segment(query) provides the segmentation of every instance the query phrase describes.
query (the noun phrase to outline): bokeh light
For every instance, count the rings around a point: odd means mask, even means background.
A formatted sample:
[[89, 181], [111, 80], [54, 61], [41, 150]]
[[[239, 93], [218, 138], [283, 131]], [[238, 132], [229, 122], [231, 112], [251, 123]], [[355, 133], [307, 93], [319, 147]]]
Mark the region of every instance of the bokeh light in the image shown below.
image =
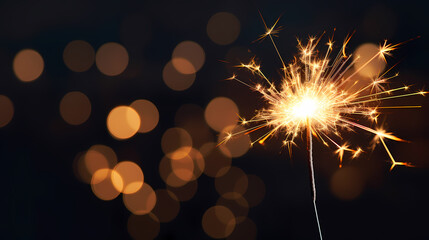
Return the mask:
[[364, 188], [365, 183], [364, 178], [358, 168], [349, 166], [338, 169], [331, 178], [331, 190], [333, 194], [337, 197], [342, 200], [352, 200], [358, 197], [362, 192]]
[[100, 169], [95, 172], [92, 177], [91, 181], [91, 185], [93, 193], [100, 199], [106, 201], [115, 199], [120, 193], [114, 186], [113, 184], [112, 177], [115, 176], [116, 181], [120, 181], [120, 176], [114, 171], [110, 169], [106, 168], [102, 169]]
[[141, 99], [133, 102], [130, 106], [131, 107], [139, 114], [140, 118], [140, 127], [137, 131], [141, 133], [146, 133], [152, 131], [157, 125], [159, 121], [159, 112], [157, 108], [151, 101], [143, 99]]
[[128, 106], [118, 106], [111, 110], [107, 118], [107, 127], [109, 131], [112, 136], [118, 139], [127, 139], [135, 135], [139, 129], [141, 120], [138, 113], [132, 108]]
[[143, 215], [137, 215], [131, 214], [128, 220], [127, 226], [128, 232], [133, 239], [138, 240], [151, 240], [155, 239], [158, 235], [160, 230], [160, 224], [159, 220], [154, 214], [150, 213], [149, 214]]
[[157, 198], [155, 193], [151, 186], [145, 182], [141, 188], [136, 192], [132, 194], [123, 194], [123, 200], [124, 204], [129, 211], [136, 215], [142, 215], [150, 213], [154, 207], [157, 201]]
[[[129, 161], [122, 161], [115, 166], [113, 170], [116, 171], [117, 175], [112, 176], [112, 178], [114, 185], [117, 190], [122, 192], [125, 194], [131, 194], [137, 192], [142, 186], [144, 182], [144, 175], [140, 167], [136, 163]], [[119, 176], [121, 181], [116, 180], [116, 176]]]
[[[117, 161], [116, 155], [114, 151], [109, 147], [104, 145], [94, 145], [88, 149], [84, 155], [84, 158], [83, 158], [85, 169], [82, 169], [83, 172], [86, 168], [87, 173], [91, 176], [98, 170], [106, 168], [110, 169], [114, 167], [116, 165]], [[85, 175], [87, 174], [85, 173], [81, 173]]]
[[88, 42], [80, 40], [74, 40], [67, 44], [64, 50], [63, 55], [63, 59], [65, 64], [71, 71], [78, 72], [83, 72], [89, 70], [94, 63], [95, 57], [95, 53], [93, 48]]
[[44, 62], [42, 57], [37, 51], [30, 49], [24, 49], [17, 53], [13, 61], [13, 70], [15, 74], [18, 79], [24, 82], [28, 82], [36, 80], [42, 73], [44, 69]]
[[366, 63], [374, 56], [380, 52], [380, 48], [376, 45], [372, 43], [366, 43], [361, 45], [355, 50], [354, 55], [354, 60], [356, 60], [354, 67], [355, 70], [362, 68], [362, 70], [358, 72], [359, 75], [370, 78], [374, 77], [382, 73], [387, 63], [381, 57], [377, 57], [370, 62], [370, 63], [365, 66], [362, 66]]
[[231, 162], [232, 162], [231, 158], [222, 154], [218, 147], [217, 147], [215, 143], [210, 142], [205, 144], [200, 148], [200, 151], [204, 157], [205, 161], [205, 165], [204, 172], [207, 176], [214, 177], [220, 177], [226, 174], [229, 170], [231, 166]]
[[207, 123], [210, 127], [216, 131], [221, 132], [225, 127], [237, 124], [239, 111], [237, 106], [231, 99], [224, 97], [218, 97], [211, 100], [207, 106], [205, 110], [205, 119]]
[[234, 230], [236, 223], [235, 217], [231, 211], [227, 207], [221, 206], [214, 206], [208, 209], [207, 209], [203, 216], [202, 221], [202, 226], [205, 233], [209, 236], [216, 239], [225, 238], [229, 236]]
[[210, 39], [215, 43], [219, 45], [227, 45], [232, 43], [238, 38], [240, 31], [240, 22], [236, 16], [231, 13], [225, 12], [220, 12], [213, 15], [209, 20], [207, 26], [207, 33]]
[[205, 53], [202, 47], [198, 43], [191, 41], [183, 41], [176, 46], [172, 54], [172, 63], [175, 69], [179, 72], [183, 74], [191, 74], [195, 73], [200, 70], [203, 65], [205, 61]]
[[159, 165], [159, 171], [161, 178], [168, 186], [175, 187], [181, 187], [188, 183], [188, 181], [182, 179], [177, 176], [173, 170], [171, 162], [172, 161], [171, 159], [167, 157], [163, 157], [160, 162]]
[[159, 189], [155, 191], [157, 197], [157, 201], [155, 206], [151, 213], [155, 214], [158, 217], [159, 221], [164, 223], [172, 221], [178, 214], [180, 210], [180, 204], [178, 199], [175, 195], [175, 194], [168, 190], [164, 189]]
[[225, 198], [232, 199], [237, 199], [243, 196], [246, 192], [248, 188], [248, 180], [247, 176], [244, 171], [237, 167], [231, 167], [228, 172], [224, 175], [215, 179], [215, 187], [218, 193]]
[[4, 95], [0, 95], [0, 127], [4, 127], [5, 126], [12, 120], [14, 113], [14, 107], [12, 102], [8, 97]]
[[227, 195], [222, 195], [218, 200], [216, 205], [219, 206], [223, 206], [228, 208], [232, 212], [236, 219], [236, 223], [239, 223], [245, 220], [248, 215], [249, 210], [249, 206], [247, 200], [242, 197], [237, 197], [239, 198], [231, 199], [228, 195], [230, 194], [225, 194]]
[[198, 181], [196, 180], [192, 181], [191, 181], [182, 186], [178, 187], [174, 187], [167, 185], [167, 189], [173, 193], [174, 193], [178, 200], [182, 202], [191, 200], [195, 195], [197, 191], [198, 187]]
[[81, 92], [76, 91], [70, 92], [65, 95], [61, 100], [59, 110], [60, 110], [60, 114], [64, 121], [71, 125], [79, 125], [87, 121], [91, 113], [91, 105], [90, 101], [86, 95]]
[[[234, 158], [239, 157], [243, 155], [250, 149], [251, 143], [250, 136], [247, 134], [240, 134], [238, 135], [233, 137], [227, 141], [223, 144], [219, 146], [222, 153], [230, 157]], [[229, 134], [232, 134], [244, 131], [245, 129], [244, 127], [240, 126], [228, 126], [223, 129], [219, 135], [218, 140], [218, 142], [222, 142]]]
[[185, 74], [182, 73], [176, 70], [176, 69], [173, 65], [173, 61], [169, 61], [164, 67], [162, 75], [164, 83], [171, 89], [177, 91], [182, 91], [187, 89], [193, 85], [196, 76], [195, 73]]
[[188, 132], [181, 128], [171, 128], [166, 130], [163, 135], [161, 141], [161, 147], [164, 153], [170, 158], [182, 158], [188, 155], [191, 150], [192, 146], [192, 139]]
[[122, 73], [127, 67], [129, 62], [129, 58], [127, 50], [120, 44], [114, 42], [110, 42], [102, 45], [97, 51], [95, 60], [97, 68], [104, 74], [108, 76], [116, 76]]

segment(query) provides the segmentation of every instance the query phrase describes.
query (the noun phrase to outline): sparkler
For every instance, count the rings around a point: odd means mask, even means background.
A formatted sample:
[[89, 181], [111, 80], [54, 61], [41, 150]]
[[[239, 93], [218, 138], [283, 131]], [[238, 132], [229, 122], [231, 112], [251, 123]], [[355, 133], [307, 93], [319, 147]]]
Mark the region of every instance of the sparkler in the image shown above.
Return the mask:
[[306, 132], [307, 152], [313, 203], [320, 237], [322, 239], [316, 204], [316, 191], [314, 175], [312, 150], [313, 136], [327, 146], [332, 145], [339, 157], [339, 167], [342, 167], [344, 152], [350, 152], [353, 159], [364, 151], [359, 147], [354, 149], [345, 144], [338, 143], [335, 139], [341, 137], [341, 131], [348, 130], [362, 130], [374, 134], [374, 140], [381, 142], [387, 153], [391, 162], [390, 170], [399, 165], [412, 166], [412, 163], [396, 161], [387, 146], [386, 140], [405, 141], [380, 128], [374, 128], [361, 124], [361, 120], [367, 119], [369, 122], [376, 123], [381, 109], [390, 108], [418, 108], [422, 106], [380, 106], [382, 102], [392, 99], [427, 94], [423, 91], [409, 92], [409, 86], [405, 86], [389, 89], [388, 84], [391, 79], [397, 77], [397, 73], [389, 78], [387, 74], [392, 68], [379, 75], [362, 87], [357, 87], [356, 75], [377, 58], [384, 59], [394, 50], [403, 43], [397, 44], [390, 44], [385, 41], [381, 44], [377, 53], [356, 69], [351, 68], [359, 61], [359, 56], [352, 58], [352, 54], [347, 55], [346, 47], [352, 36], [347, 37], [335, 58], [330, 59], [334, 46], [332, 39], [327, 42], [327, 50], [321, 57], [316, 48], [322, 38], [310, 37], [306, 46], [298, 39], [299, 56], [290, 64], [285, 63], [273, 38], [280, 28], [276, 28], [278, 19], [270, 29], [262, 18], [266, 31], [258, 40], [269, 38], [282, 64], [282, 76], [279, 88], [263, 74], [260, 66], [254, 58], [247, 63], [243, 63], [236, 67], [247, 69], [255, 76], [261, 79], [262, 83], [252, 85], [240, 79], [234, 74], [229, 80], [237, 81], [255, 91], [259, 92], [267, 107], [258, 110], [255, 116], [248, 120], [240, 117], [242, 125], [252, 125], [245, 130], [228, 134], [220, 144], [227, 142], [235, 136], [241, 134], [246, 134], [268, 128], [269, 130], [260, 135], [251, 145], [258, 143], [262, 144], [269, 138], [280, 133], [284, 135], [283, 145], [288, 148], [290, 154], [296, 138]]

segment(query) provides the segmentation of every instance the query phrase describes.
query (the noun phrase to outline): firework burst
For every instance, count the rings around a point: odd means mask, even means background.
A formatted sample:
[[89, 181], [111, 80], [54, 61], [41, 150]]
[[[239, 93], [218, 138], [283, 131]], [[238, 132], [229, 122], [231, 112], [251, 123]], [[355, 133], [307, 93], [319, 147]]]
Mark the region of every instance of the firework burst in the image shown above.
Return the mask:
[[[381, 103], [392, 99], [427, 94], [423, 91], [409, 92], [409, 86], [402, 86], [394, 88], [389, 88], [389, 82], [399, 75], [387, 76], [392, 68], [378, 75], [363, 85], [357, 80], [356, 75], [372, 62], [378, 58], [386, 61], [386, 57], [401, 44], [390, 44], [385, 41], [379, 46], [379, 50], [367, 61], [355, 66], [361, 57], [346, 53], [346, 47], [352, 36], [346, 38], [337, 54], [333, 57], [334, 44], [331, 38], [326, 44], [326, 49], [323, 54], [316, 49], [322, 38], [310, 37], [305, 45], [298, 39], [299, 56], [290, 64], [286, 64], [278, 50], [273, 37], [280, 29], [275, 27], [278, 21], [269, 29], [264, 21], [266, 32], [260, 36], [258, 40], [269, 38], [282, 64], [280, 84], [276, 86], [261, 70], [260, 66], [255, 59], [237, 66], [248, 70], [256, 77], [261, 79], [260, 83], [252, 85], [235, 75], [228, 79], [237, 81], [260, 93], [267, 106], [256, 111], [256, 115], [248, 120], [240, 117], [242, 125], [248, 126], [247, 130], [228, 134], [222, 143], [230, 140], [236, 135], [262, 131], [264, 129], [269, 129], [259, 135], [252, 145], [256, 143], [262, 144], [269, 138], [275, 135], [283, 135], [283, 145], [288, 148], [290, 154], [296, 139], [306, 133], [306, 138], [314, 207], [317, 218], [316, 199], [316, 193], [313, 170], [312, 147], [313, 136], [327, 146], [333, 146], [335, 152], [339, 157], [339, 166], [342, 166], [343, 157], [345, 152], [350, 152], [353, 158], [358, 156], [362, 151], [361, 147], [352, 148], [345, 144], [339, 143], [337, 139], [341, 139], [341, 132], [349, 130], [357, 131], [361, 130], [374, 134], [374, 141], [382, 143], [391, 162], [391, 170], [398, 165], [412, 166], [411, 163], [396, 161], [388, 148], [385, 140], [404, 141], [380, 127], [372, 128], [371, 125], [377, 125], [377, 120], [383, 108], [420, 108], [418, 106], [381, 106]], [[320, 236], [322, 238], [319, 224], [318, 223]]]

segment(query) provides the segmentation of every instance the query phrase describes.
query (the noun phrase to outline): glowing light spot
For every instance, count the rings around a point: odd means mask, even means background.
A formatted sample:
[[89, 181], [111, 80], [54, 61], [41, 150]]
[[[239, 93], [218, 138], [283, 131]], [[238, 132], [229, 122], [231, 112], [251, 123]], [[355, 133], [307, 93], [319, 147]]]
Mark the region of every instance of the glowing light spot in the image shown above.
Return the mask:
[[113, 42], [109, 42], [102, 45], [97, 51], [95, 59], [97, 68], [104, 74], [108, 76], [116, 76], [122, 73], [127, 67], [129, 62], [129, 58], [127, 50], [121, 45], [117, 43]]
[[113, 184], [112, 177], [115, 176], [116, 180], [116, 181], [120, 181], [121, 177], [116, 172], [111, 170], [111, 169], [104, 168], [104, 169], [97, 170], [93, 175], [91, 181], [91, 187], [93, 192], [99, 199], [107, 201], [108, 200], [112, 200], [116, 198], [120, 193], [114, 186]]
[[[191, 151], [192, 145], [192, 139], [188, 132], [181, 128], [169, 128], [163, 135], [161, 141], [161, 147], [163, 151], [169, 158], [173, 158], [177, 159], [185, 157]], [[181, 151], [176, 151], [179, 150]]]
[[156, 195], [154, 191], [150, 185], [146, 183], [144, 183], [142, 187], [136, 192], [132, 194], [123, 194], [123, 200], [124, 204], [129, 211], [136, 215], [143, 215], [147, 214], [151, 212], [155, 205], [157, 200]]
[[205, 119], [208, 125], [213, 129], [219, 132], [227, 126], [236, 125], [238, 118], [239, 111], [237, 106], [231, 99], [224, 97], [217, 97], [210, 101], [205, 110]]
[[178, 200], [183, 202], [191, 200], [195, 195], [197, 191], [198, 187], [198, 181], [194, 180], [195, 181], [191, 181], [182, 186], [178, 187], [174, 187], [167, 185], [167, 189], [173, 193], [177, 196]]
[[79, 125], [87, 121], [90, 115], [91, 111], [91, 105], [90, 101], [86, 95], [80, 92], [74, 91], [76, 92], [70, 92], [65, 95], [62, 99], [60, 103], [60, 114], [64, 120], [66, 122], [71, 125]]
[[317, 108], [318, 108], [318, 104], [316, 100], [311, 98], [304, 98], [293, 107], [292, 111], [294, 115], [298, 118], [302, 118], [304, 119], [313, 117], [316, 112]]
[[[371, 43], [363, 44], [356, 49], [354, 53], [354, 60], [356, 60], [354, 67], [355, 70], [361, 70], [357, 73], [361, 76], [371, 78], [378, 75], [382, 73], [386, 65], [386, 63], [382, 58], [378, 57], [373, 58], [373, 56], [377, 56], [380, 51], [379, 47], [376, 45]], [[370, 62], [367, 64], [368, 60]]]
[[240, 223], [245, 220], [248, 214], [249, 210], [249, 206], [247, 201], [241, 196], [237, 198], [233, 199], [232, 199], [227, 195], [231, 195], [230, 194], [226, 194], [221, 196], [218, 200], [216, 205], [220, 206], [224, 206], [228, 208], [232, 212], [236, 219], [236, 224]]
[[[122, 161], [115, 166], [113, 170], [117, 172], [118, 174], [112, 177], [113, 184], [117, 190], [126, 194], [131, 194], [137, 192], [142, 186], [144, 182], [144, 176], [142, 171], [140, 167], [136, 163], [128, 161]], [[115, 176], [119, 176], [120, 178], [118, 182]]]
[[205, 165], [204, 172], [207, 176], [214, 177], [220, 177], [224, 175], [228, 172], [231, 167], [231, 158], [221, 153], [221, 152], [215, 143], [205, 143], [200, 149], [200, 151], [204, 157], [205, 161]]
[[[162, 74], [164, 83], [171, 89], [177, 91], [182, 91], [187, 89], [193, 85], [196, 76], [195, 73], [188, 74], [184, 74], [176, 70], [176, 69], [173, 65], [173, 61], [169, 61], [165, 66]], [[182, 62], [176, 62], [176, 64], [180, 64]]]
[[36, 80], [42, 74], [44, 67], [44, 62], [42, 57], [37, 51], [30, 49], [24, 49], [17, 53], [13, 61], [13, 70], [15, 74], [18, 79], [24, 82], [30, 82]]
[[147, 100], [141, 99], [142, 100], [137, 100], [133, 102], [130, 106], [131, 107], [135, 110], [136, 110], [140, 117], [140, 127], [138, 131], [138, 132], [142, 133], [146, 133], [152, 131], [157, 125], [159, 121], [159, 112], [156, 106], [151, 102]]
[[226, 198], [237, 199], [244, 195], [247, 190], [248, 186], [248, 179], [246, 174], [239, 168], [235, 167], [231, 167], [228, 172], [224, 175], [215, 179], [215, 187], [218, 193]]
[[236, 223], [235, 217], [231, 211], [227, 207], [221, 206], [215, 206], [208, 209], [204, 214], [202, 220], [202, 226], [205, 233], [209, 236], [213, 238], [219, 239], [228, 237], [234, 230]]
[[4, 95], [0, 95], [0, 127], [4, 127], [5, 126], [12, 120], [14, 113], [14, 107], [12, 102], [8, 97]]
[[172, 54], [172, 63], [175, 69], [179, 72], [183, 74], [192, 74], [200, 70], [204, 63], [205, 59], [205, 53], [202, 47], [198, 43], [191, 41], [185, 41], [178, 44], [175, 48]]
[[63, 55], [63, 59], [65, 64], [71, 71], [78, 72], [83, 72], [89, 70], [94, 63], [95, 57], [95, 53], [93, 48], [88, 42], [80, 40], [76, 40], [67, 44], [64, 50]]
[[229, 126], [225, 128], [224, 128], [218, 138], [218, 142], [222, 142], [220, 141], [226, 140], [227, 141], [223, 144], [219, 146], [223, 154], [233, 158], [242, 156], [243, 155], [249, 150], [251, 144], [250, 137], [248, 134], [242, 134], [234, 136], [233, 135], [234, 133], [243, 132], [246, 130], [241, 126]]
[[137, 112], [133, 108], [126, 106], [118, 106], [111, 110], [107, 118], [107, 127], [109, 131], [112, 136], [118, 139], [127, 139], [135, 135], [139, 129], [141, 120]]
[[220, 12], [213, 15], [209, 20], [207, 26], [207, 33], [210, 39], [215, 43], [219, 45], [227, 45], [232, 43], [236, 40], [239, 35], [240, 31], [240, 22], [236, 16], [230, 13], [226, 12]]

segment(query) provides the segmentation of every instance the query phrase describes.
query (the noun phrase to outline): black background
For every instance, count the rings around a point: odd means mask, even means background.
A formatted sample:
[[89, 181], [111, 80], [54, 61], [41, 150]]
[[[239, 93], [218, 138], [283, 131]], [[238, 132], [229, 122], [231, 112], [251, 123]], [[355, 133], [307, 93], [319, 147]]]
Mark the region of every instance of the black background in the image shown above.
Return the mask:
[[[280, 24], [284, 27], [277, 40], [280, 51], [288, 61], [296, 54], [296, 37], [304, 39], [309, 35], [320, 35], [324, 30], [331, 32], [336, 27], [336, 40], [339, 45], [347, 34], [357, 30], [349, 46], [349, 51], [366, 42], [380, 43], [385, 39], [395, 43], [422, 36], [395, 51], [393, 57], [388, 59], [390, 64], [400, 62], [396, 69], [402, 74], [395, 81], [414, 83], [418, 90], [427, 84], [428, 6], [420, 1], [352, 1], [348, 2], [306, 1], [117, 1], [52, 0], [15, 1], [0, 2], [0, 93], [9, 96], [15, 107], [15, 114], [11, 123], [0, 130], [1, 196], [1, 239], [129, 239], [126, 224], [129, 215], [120, 198], [108, 202], [99, 200], [91, 191], [90, 186], [77, 180], [73, 172], [72, 163], [76, 154], [95, 144], [104, 144], [114, 148], [120, 159], [130, 159], [142, 165], [146, 181], [156, 188], [165, 187], [158, 174], [158, 162], [163, 156], [160, 146], [161, 136], [166, 129], [174, 126], [174, 113], [184, 103], [194, 103], [204, 107], [216, 96], [227, 96], [235, 101], [244, 114], [250, 114], [258, 103], [258, 96], [240, 85], [222, 80], [230, 76], [228, 69], [222, 61], [230, 47], [237, 46], [248, 48], [260, 58], [268, 75], [275, 77], [280, 64], [269, 41], [251, 44], [265, 30], [257, 10], [261, 11], [268, 24], [272, 24], [281, 14]], [[422, 105], [422, 109], [391, 111], [385, 118], [390, 131], [414, 143], [401, 143], [389, 142], [392, 152], [401, 160], [415, 163], [416, 168], [397, 167], [390, 173], [386, 154], [380, 144], [374, 151], [346, 164], [356, 165], [369, 176], [364, 192], [356, 199], [349, 201], [338, 200], [329, 189], [330, 178], [337, 168], [337, 161], [332, 151], [317, 143], [314, 150], [320, 222], [325, 239], [428, 239], [429, 167], [427, 156], [428, 134], [427, 123], [429, 119], [427, 98], [416, 97], [406, 101]], [[262, 204], [249, 210], [249, 216], [258, 226], [258, 239], [318, 239], [310, 195], [307, 168], [302, 147], [295, 150], [293, 161], [273, 143], [265, 146], [257, 146], [242, 157], [233, 160], [233, 165], [242, 168], [246, 173], [258, 175], [266, 184], [266, 195]], [[124, 73], [116, 77], [103, 76], [94, 66], [86, 73], [72, 73], [62, 62], [62, 52], [67, 43], [77, 39], [86, 40], [96, 49], [104, 43], [112, 41], [123, 43], [130, 55], [130, 64]], [[115, 105], [128, 104], [139, 98], [150, 99], [160, 110], [160, 122], [154, 131], [123, 141], [114, 140], [106, 130], [105, 120], [108, 113]], [[212, 178], [201, 177], [197, 194], [191, 201], [183, 203], [179, 215], [170, 223], [162, 224], [159, 239], [208, 239], [201, 227], [201, 218], [205, 210], [216, 203], [217, 196]], [[170, 59], [174, 47], [183, 40], [196, 41], [205, 49], [206, 61], [193, 86], [185, 92], [174, 92], [162, 82], [162, 68]], [[241, 22], [241, 32], [237, 41], [227, 46], [219, 46], [210, 41], [206, 33], [207, 20], [214, 14], [221, 11], [234, 13]], [[83, 91], [92, 102], [92, 116], [81, 126], [71, 126], [63, 121], [58, 110], [59, 101], [68, 91]], [[18, 51], [25, 48], [36, 49], [44, 57], [45, 69], [40, 79], [29, 83], [20, 82], [14, 75], [12, 69], [13, 58]], [[134, 16], [140, 21], [132, 39], [124, 39], [121, 34], [123, 22]], [[360, 132], [349, 137], [357, 144], [367, 144], [372, 138]]]

